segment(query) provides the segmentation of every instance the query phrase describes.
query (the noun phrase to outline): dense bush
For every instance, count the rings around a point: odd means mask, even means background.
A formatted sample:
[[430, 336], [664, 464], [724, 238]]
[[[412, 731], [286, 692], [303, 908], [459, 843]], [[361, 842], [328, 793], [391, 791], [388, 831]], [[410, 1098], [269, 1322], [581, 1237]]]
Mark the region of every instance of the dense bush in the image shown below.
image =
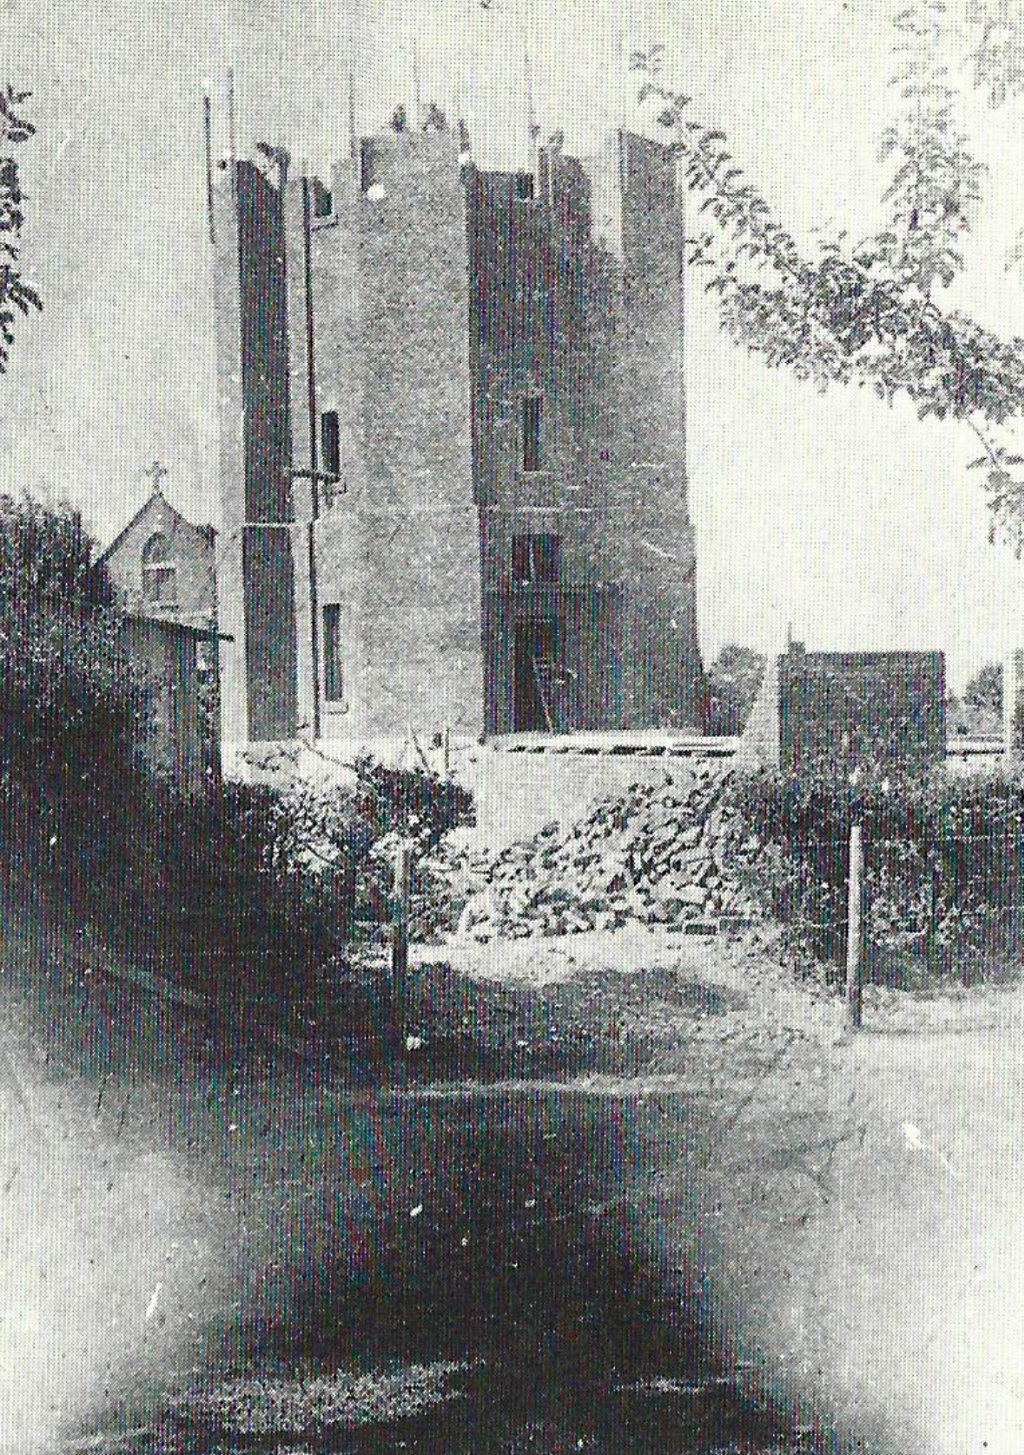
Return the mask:
[[422, 846], [433, 845], [470, 807], [462, 791], [426, 773], [386, 769], [367, 760], [358, 764], [354, 788], [319, 788], [299, 779], [285, 787], [220, 783], [214, 774], [204, 795], [186, 799], [150, 766], [142, 749], [147, 725], [145, 679], [123, 647], [113, 591], [76, 512], [0, 496], [0, 806], [8, 863], [44, 877], [102, 930], [113, 947], [152, 969], [240, 1003], [259, 997], [284, 1005], [305, 1006], [322, 990], [322, 971], [351, 935], [359, 885], [379, 883], [386, 897], [386, 868], [368, 857], [372, 847], [396, 831], [412, 833]]
[[789, 931], [794, 944], [819, 959], [836, 962], [845, 956], [849, 838], [855, 815], [863, 826], [866, 897], [866, 953], [873, 978], [902, 982], [923, 972], [977, 977], [1001, 969], [1018, 956], [1022, 931], [1021, 887], [1024, 882], [1024, 784], [1019, 777], [954, 778], [940, 772], [911, 779], [894, 777], [854, 782], [834, 776], [793, 779], [762, 773], [736, 779], [731, 794], [749, 829], [763, 844], [755, 886]]
[[42, 877], [103, 929], [114, 942], [162, 971], [215, 961], [242, 915], [252, 931], [260, 914], [267, 923], [282, 923], [281, 894], [263, 867], [265, 806], [251, 796], [247, 804], [230, 789], [215, 800], [187, 804], [148, 768], [143, 750], [148, 723], [146, 675], [126, 650], [111, 585], [78, 514], [68, 507], [0, 496], [0, 786], [8, 861]]
[[56, 857], [65, 888], [114, 943], [137, 963], [214, 995], [224, 1007], [260, 1002], [304, 1009], [317, 994], [321, 969], [347, 941], [351, 911], [350, 875], [354, 857], [313, 868], [291, 849], [292, 827], [284, 794], [271, 786], [225, 782], [206, 795], [184, 800], [168, 783], [142, 771], [122, 801], [94, 815], [91, 833], [76, 835]]
[[472, 796], [465, 788], [426, 770], [390, 767], [363, 756], [355, 765], [357, 784], [356, 795], [363, 812], [384, 832], [398, 832], [412, 837], [420, 849], [432, 849], [451, 828], [471, 820], [473, 811]]
[[[417, 772], [395, 773], [367, 760], [359, 764], [354, 786], [323, 786], [298, 778], [284, 785], [225, 783], [204, 797], [182, 801], [169, 785], [149, 777], [78, 842], [72, 888], [127, 951], [162, 974], [188, 979], [226, 1004], [262, 1002], [279, 1009], [316, 1010], [331, 993], [330, 967], [358, 930], [355, 918], [378, 919], [387, 914], [391, 868], [383, 849], [397, 828], [419, 834], [421, 843], [435, 842], [468, 809], [466, 798], [441, 780]], [[68, 854], [60, 856], [66, 884]]]
[[25, 795], [40, 807], [81, 797], [88, 802], [119, 783], [126, 766], [134, 763], [145, 731], [145, 684], [120, 645], [112, 589], [76, 511], [0, 495], [0, 779], [9, 794]]

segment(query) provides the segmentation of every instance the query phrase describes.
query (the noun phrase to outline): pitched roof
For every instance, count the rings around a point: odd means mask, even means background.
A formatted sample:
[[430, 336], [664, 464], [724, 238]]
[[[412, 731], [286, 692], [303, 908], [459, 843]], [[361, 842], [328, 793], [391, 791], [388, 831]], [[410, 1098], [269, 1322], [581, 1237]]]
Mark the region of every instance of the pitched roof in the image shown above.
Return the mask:
[[185, 517], [170, 503], [158, 485], [135, 514], [101, 552], [97, 558], [97, 565], [104, 563], [115, 551], [133, 528], [141, 521], [157, 502], [162, 503], [176, 522], [202, 534], [209, 544], [213, 545], [216, 533], [214, 527], [207, 525], [195, 525]]
[[122, 623], [129, 628], [148, 630], [173, 635], [191, 636], [199, 639], [229, 641], [233, 641], [234, 637], [219, 631], [215, 626], [201, 626], [171, 618], [154, 616], [139, 612], [124, 612], [121, 618]]

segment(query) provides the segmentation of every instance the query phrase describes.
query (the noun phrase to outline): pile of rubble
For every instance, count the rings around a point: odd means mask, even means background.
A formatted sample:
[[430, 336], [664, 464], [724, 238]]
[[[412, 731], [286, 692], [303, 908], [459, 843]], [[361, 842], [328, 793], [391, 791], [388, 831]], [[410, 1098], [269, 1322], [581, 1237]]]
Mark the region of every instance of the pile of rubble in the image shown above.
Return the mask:
[[731, 774], [716, 765], [695, 767], [687, 778], [634, 786], [621, 796], [603, 801], [568, 831], [560, 833], [557, 823], [548, 826], [532, 840], [515, 844], [477, 871], [478, 888], [468, 898], [459, 920], [458, 933], [480, 939], [561, 934], [618, 927], [629, 921], [665, 925], [691, 933], [714, 933], [723, 928], [737, 928], [759, 916], [744, 883], [762, 851], [761, 842], [747, 831], [725, 798]]

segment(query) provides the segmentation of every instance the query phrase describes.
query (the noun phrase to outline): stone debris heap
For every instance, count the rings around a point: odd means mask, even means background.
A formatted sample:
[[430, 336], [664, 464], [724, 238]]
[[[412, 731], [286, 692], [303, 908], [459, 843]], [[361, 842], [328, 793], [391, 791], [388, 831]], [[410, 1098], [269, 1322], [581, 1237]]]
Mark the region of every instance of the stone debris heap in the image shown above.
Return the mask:
[[512, 845], [486, 865], [476, 867], [477, 888], [470, 894], [459, 920], [458, 933], [478, 939], [560, 934], [616, 928], [630, 921], [665, 925], [687, 933], [710, 934], [747, 925], [759, 916], [746, 884], [763, 848], [759, 839], [749, 834], [726, 799], [731, 773], [714, 766], [702, 766], [659, 784], [636, 784], [619, 797], [604, 799], [566, 832], [551, 823], [532, 839]]

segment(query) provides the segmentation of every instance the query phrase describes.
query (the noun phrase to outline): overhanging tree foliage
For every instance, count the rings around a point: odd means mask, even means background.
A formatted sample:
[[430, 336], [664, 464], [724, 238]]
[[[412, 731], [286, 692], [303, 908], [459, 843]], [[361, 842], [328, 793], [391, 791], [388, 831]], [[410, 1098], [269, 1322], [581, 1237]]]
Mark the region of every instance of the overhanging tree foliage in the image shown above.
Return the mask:
[[15, 148], [34, 134], [34, 127], [24, 118], [21, 109], [28, 98], [28, 93], [18, 92], [8, 85], [0, 89], [0, 373], [6, 372], [14, 339], [14, 328], [18, 314], [24, 315], [42, 306], [39, 296], [26, 280], [19, 265], [20, 254], [19, 241], [24, 218], [23, 201]]
[[1014, 452], [1005, 430], [1024, 407], [1024, 339], [1000, 337], [959, 310], [944, 308], [935, 297], [964, 267], [960, 246], [978, 208], [984, 171], [955, 122], [956, 90], [941, 59], [964, 29], [981, 27], [974, 54], [975, 78], [996, 104], [1024, 87], [1024, 21], [1002, 24], [1003, 6], [992, 17], [982, 2], [969, 5], [958, 33], [942, 0], [923, 0], [895, 19], [899, 117], [881, 136], [881, 160], [892, 170], [884, 196], [890, 213], [886, 227], [856, 242], [843, 233], [820, 242], [815, 256], [801, 249], [730, 154], [725, 134], [691, 115], [692, 100], [663, 83], [660, 47], [633, 56], [633, 67], [645, 75], [640, 97], [659, 106], [659, 121], [670, 133], [689, 185], [716, 226], [687, 240], [690, 265], [708, 270], [707, 289], [718, 296], [724, 327], [735, 340], [774, 367], [786, 367], [823, 390], [836, 383], [869, 387], [889, 405], [899, 396], [911, 399], [921, 418], [958, 419], [973, 431], [984, 451], [971, 465], [983, 470], [992, 516], [992, 535], [999, 531], [1024, 553], [1024, 458]]

